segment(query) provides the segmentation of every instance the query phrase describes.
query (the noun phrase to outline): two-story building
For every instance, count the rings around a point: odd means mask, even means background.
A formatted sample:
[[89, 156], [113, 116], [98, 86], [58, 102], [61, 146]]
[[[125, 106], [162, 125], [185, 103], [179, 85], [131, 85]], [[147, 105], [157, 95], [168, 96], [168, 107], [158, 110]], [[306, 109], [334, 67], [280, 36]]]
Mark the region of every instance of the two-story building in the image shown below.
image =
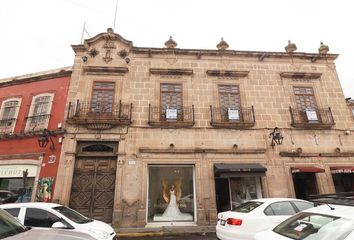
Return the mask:
[[57, 173], [61, 151], [61, 143], [64, 136], [64, 131], [62, 127], [64, 120], [64, 113], [71, 72], [71, 68], [63, 68], [54, 70], [9, 78], [0, 80], [0, 190], [10, 191], [18, 195], [18, 202], [39, 201], [44, 201], [48, 202], [52, 201], [53, 193], [55, 189]]
[[[162, 48], [136, 47], [129, 41], [109, 29], [106, 33], [101, 33], [79, 45], [73, 45], [75, 56], [66, 111], [66, 131], [57, 181], [57, 190], [53, 198], [89, 216], [111, 222], [121, 227], [179, 225], [214, 225], [217, 219], [217, 212], [236, 206], [246, 200], [263, 197], [289, 197], [306, 198], [311, 194], [353, 190], [352, 173], [354, 156], [353, 117], [346, 104], [336, 71], [334, 61], [338, 55], [328, 53], [328, 46], [321, 45], [318, 53], [297, 53], [295, 44], [289, 42], [284, 52], [262, 52], [229, 50], [226, 42], [222, 40], [215, 50], [176, 48], [177, 44], [171, 37]], [[173, 214], [166, 210], [172, 200], [178, 207]]]

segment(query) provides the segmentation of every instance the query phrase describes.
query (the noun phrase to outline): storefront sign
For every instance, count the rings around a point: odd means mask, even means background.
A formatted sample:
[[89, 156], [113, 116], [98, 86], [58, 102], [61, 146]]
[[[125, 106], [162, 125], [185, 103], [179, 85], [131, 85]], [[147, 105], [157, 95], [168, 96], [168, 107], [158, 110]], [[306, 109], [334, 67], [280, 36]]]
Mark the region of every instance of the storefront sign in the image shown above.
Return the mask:
[[334, 174], [349, 173], [354, 173], [354, 168], [339, 168], [337, 169], [331, 169], [331, 173]]
[[238, 120], [240, 119], [239, 114], [239, 110], [236, 110], [228, 109], [228, 118], [231, 120]]
[[50, 155], [48, 159], [48, 163], [55, 163], [56, 161], [56, 156], [54, 155]]
[[253, 170], [249, 168], [239, 168], [237, 169], [230, 169], [231, 172], [250, 172]]
[[177, 119], [177, 109], [166, 109], [166, 118], [169, 119]]
[[28, 173], [27, 177], [35, 177], [37, 174], [37, 166], [31, 165], [0, 165], [0, 178], [14, 178], [23, 177], [23, 171], [28, 171]]

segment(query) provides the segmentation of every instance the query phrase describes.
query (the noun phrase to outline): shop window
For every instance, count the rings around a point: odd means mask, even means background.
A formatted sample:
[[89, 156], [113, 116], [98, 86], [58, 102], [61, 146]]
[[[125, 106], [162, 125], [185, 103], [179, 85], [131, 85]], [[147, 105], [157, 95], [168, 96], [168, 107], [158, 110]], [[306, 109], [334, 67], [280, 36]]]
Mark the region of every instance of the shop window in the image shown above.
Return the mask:
[[100, 114], [112, 113], [113, 109], [114, 98], [115, 92], [115, 83], [113, 82], [94, 82], [93, 85], [91, 104], [91, 112], [95, 114], [101, 113]]
[[234, 208], [247, 201], [252, 199], [256, 199], [261, 197], [261, 189], [259, 177], [233, 177], [235, 178], [230, 178], [230, 188], [231, 192], [232, 208]]
[[45, 210], [33, 208], [27, 208], [26, 211], [24, 223], [25, 226], [51, 228], [54, 223], [57, 222], [61, 222], [60, 218], [53, 214]]
[[26, 127], [26, 131], [36, 131], [44, 129], [48, 127], [52, 105], [54, 94], [44, 93], [46, 94], [41, 94], [33, 97], [32, 103], [30, 108], [29, 115], [27, 121]]
[[178, 165], [155, 165], [153, 166], [149, 166], [148, 211], [148, 222], [187, 222], [194, 221], [195, 206], [194, 201], [194, 166]]
[[22, 178], [0, 178], [0, 192], [11, 192], [11, 196], [5, 201], [9, 203], [12, 202], [29, 202], [31, 201], [33, 186], [35, 178], [31, 177], [32, 178], [26, 178], [25, 185], [24, 183], [24, 179]]
[[1, 107], [0, 116], [0, 133], [6, 133], [13, 132], [18, 114], [21, 101], [21, 99], [19, 98], [11, 98], [13, 99], [8, 99], [2, 103]]

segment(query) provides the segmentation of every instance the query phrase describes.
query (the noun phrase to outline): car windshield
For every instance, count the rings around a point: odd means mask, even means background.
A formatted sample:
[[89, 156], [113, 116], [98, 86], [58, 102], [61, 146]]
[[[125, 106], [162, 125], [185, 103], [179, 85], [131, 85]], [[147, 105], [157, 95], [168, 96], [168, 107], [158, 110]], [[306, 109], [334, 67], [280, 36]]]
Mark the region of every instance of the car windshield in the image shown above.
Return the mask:
[[53, 207], [53, 209], [62, 214], [69, 219], [75, 222], [76, 223], [81, 224], [86, 223], [94, 221], [93, 220], [86, 217], [72, 209], [64, 206], [60, 206], [56, 207]]
[[312, 213], [302, 212], [290, 218], [283, 222], [273, 229], [274, 232], [292, 239], [299, 240], [315, 240], [319, 239], [324, 240], [343, 240], [350, 232], [354, 230], [354, 220], [327, 215]]
[[250, 201], [248, 202], [242, 203], [242, 204], [238, 206], [233, 208], [232, 211], [245, 213], [249, 213], [250, 212], [259, 206], [263, 204], [262, 202]]
[[15, 235], [20, 233], [23, 232], [27, 231], [26, 227], [22, 225], [19, 221], [6, 212], [0, 209], [0, 239]]

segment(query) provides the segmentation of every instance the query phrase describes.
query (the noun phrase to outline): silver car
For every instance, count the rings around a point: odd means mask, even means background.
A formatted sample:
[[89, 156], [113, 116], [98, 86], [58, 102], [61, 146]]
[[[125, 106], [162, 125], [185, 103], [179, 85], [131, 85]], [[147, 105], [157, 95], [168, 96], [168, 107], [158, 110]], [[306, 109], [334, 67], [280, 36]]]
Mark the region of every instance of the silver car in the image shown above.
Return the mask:
[[28, 228], [24, 226], [15, 218], [0, 208], [0, 239], [13, 240], [24, 240], [22, 239], [31, 240], [95, 240], [89, 235], [84, 233], [78, 232], [73, 232], [68, 230], [60, 229], [34, 229]]

